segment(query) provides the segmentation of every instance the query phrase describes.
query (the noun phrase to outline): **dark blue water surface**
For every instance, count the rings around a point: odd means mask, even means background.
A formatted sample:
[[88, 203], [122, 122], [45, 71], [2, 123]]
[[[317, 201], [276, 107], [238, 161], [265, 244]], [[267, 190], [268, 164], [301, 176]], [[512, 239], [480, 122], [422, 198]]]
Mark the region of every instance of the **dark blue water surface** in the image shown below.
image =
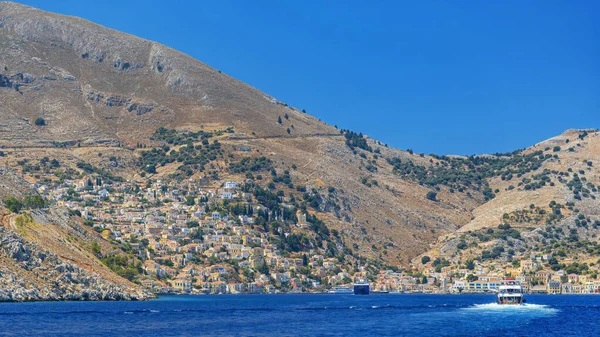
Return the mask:
[[600, 336], [600, 296], [588, 295], [555, 296], [531, 295], [527, 297], [529, 304], [521, 307], [503, 307], [492, 304], [495, 295], [407, 295], [381, 294], [365, 296], [341, 295], [301, 295], [163, 296], [156, 300], [144, 302], [68, 302], [0, 303], [0, 335], [5, 336], [420, 336]]

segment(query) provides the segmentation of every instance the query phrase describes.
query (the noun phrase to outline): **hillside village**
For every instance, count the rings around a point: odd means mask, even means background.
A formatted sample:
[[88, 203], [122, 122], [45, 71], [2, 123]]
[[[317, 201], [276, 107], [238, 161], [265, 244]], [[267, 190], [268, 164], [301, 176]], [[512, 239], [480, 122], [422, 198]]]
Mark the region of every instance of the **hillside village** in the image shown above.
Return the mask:
[[[96, 231], [105, 239], [118, 245], [131, 259], [116, 258], [111, 252], [104, 252], [94, 246], [89, 247], [99, 259], [119, 275], [158, 293], [194, 293], [201, 294], [303, 292], [324, 292], [338, 285], [348, 285], [356, 278], [369, 278], [373, 291], [388, 292], [461, 293], [495, 291], [505, 278], [516, 278], [531, 292], [546, 293], [600, 293], [600, 281], [597, 277], [599, 263], [559, 265], [551, 250], [545, 253], [532, 249], [520, 249], [521, 255], [510, 248], [506, 251], [498, 245], [492, 252], [478, 251], [484, 258], [447, 260], [459, 251], [478, 246], [477, 241], [487, 242], [486, 236], [494, 230], [462, 236], [454, 252], [434, 258], [424, 256], [410, 268], [393, 267], [360, 256], [346, 245], [340, 233], [331, 229], [319, 218], [325, 214], [311, 201], [324, 199], [317, 190], [307, 192], [304, 186], [293, 186], [290, 171], [277, 172], [264, 157], [243, 159], [230, 165], [230, 170], [247, 177], [238, 181], [225, 181], [215, 178], [216, 172], [207, 172], [208, 176], [181, 177], [187, 166], [180, 166], [176, 173], [161, 179], [143, 178], [128, 181], [86, 163], [77, 163], [76, 169], [63, 166], [59, 161], [45, 157], [39, 163], [23, 160], [19, 162], [23, 173], [33, 175], [38, 182], [31, 185], [45, 201], [33, 208], [65, 208], [75, 218]], [[556, 224], [568, 213], [578, 212], [572, 205], [551, 204], [547, 209], [552, 216], [547, 224]], [[193, 158], [197, 152], [181, 144], [191, 141], [189, 133], [177, 133], [159, 130], [156, 135], [169, 134], [180, 152], [187, 151]], [[506, 241], [521, 239], [521, 233], [506, 223], [497, 229], [498, 237]], [[600, 226], [600, 221], [579, 216], [576, 221], [590, 224], [592, 232]], [[204, 140], [211, 136], [205, 135], [192, 140], [214, 150], [215, 146]], [[144, 174], [157, 171], [142, 161], [140, 165]], [[504, 216], [507, 222], [516, 221], [524, 212]], [[270, 176], [270, 183], [254, 179], [262, 174]], [[547, 215], [546, 211], [538, 207], [532, 210], [534, 214]], [[14, 197], [18, 213], [24, 204]], [[142, 150], [142, 158], [157, 152]], [[590, 242], [592, 251], [598, 250], [597, 243]], [[303, 192], [295, 197], [290, 191]], [[9, 207], [14, 203], [4, 200]], [[566, 256], [561, 248], [559, 255]]]
[[[42, 196], [50, 201], [51, 207], [68, 208], [73, 216], [80, 216], [84, 224], [91, 226], [108, 240], [120, 243], [123, 250], [136, 256], [143, 261], [143, 265], [130, 268], [127, 263], [110, 265], [120, 275], [160, 292], [227, 293], [255, 293], [285, 291], [297, 292], [324, 289], [331, 285], [350, 282], [353, 277], [365, 274], [337, 255], [338, 245], [344, 246], [318, 218], [289, 204], [289, 198], [281, 198], [266, 190], [251, 188], [252, 181], [227, 182], [215, 189], [203, 187], [203, 179], [192, 178], [179, 182], [158, 180], [152, 183], [107, 181], [99, 176], [84, 175], [76, 180], [67, 179], [52, 187], [41, 184], [32, 185]], [[260, 193], [281, 202], [281, 212], [270, 209], [256, 200]], [[323, 236], [318, 243], [309, 236], [320, 231]], [[315, 243], [316, 248], [303, 251], [310, 243]]]

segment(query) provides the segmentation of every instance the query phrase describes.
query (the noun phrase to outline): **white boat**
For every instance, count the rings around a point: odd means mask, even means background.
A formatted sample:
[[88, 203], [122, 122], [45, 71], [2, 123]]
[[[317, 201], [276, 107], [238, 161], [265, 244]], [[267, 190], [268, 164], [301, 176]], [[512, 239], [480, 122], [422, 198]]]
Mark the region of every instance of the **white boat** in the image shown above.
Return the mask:
[[522, 286], [518, 282], [513, 279], [506, 279], [503, 285], [499, 286], [497, 297], [497, 303], [500, 305], [523, 305], [526, 301], [523, 296], [523, 290]]
[[346, 286], [336, 286], [329, 291], [330, 294], [354, 294], [354, 290]]

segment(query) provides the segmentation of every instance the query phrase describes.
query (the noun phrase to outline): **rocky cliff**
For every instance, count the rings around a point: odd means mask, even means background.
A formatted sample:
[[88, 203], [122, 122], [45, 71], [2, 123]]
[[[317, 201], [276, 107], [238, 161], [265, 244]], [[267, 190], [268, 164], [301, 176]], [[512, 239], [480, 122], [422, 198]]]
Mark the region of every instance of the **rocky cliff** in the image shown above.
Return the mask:
[[[0, 204], [0, 217], [2, 221], [0, 228], [0, 301], [43, 301], [66, 300], [140, 300], [152, 298], [152, 293], [116, 274], [100, 260], [100, 256], [125, 255], [117, 246], [104, 239], [96, 232], [90, 228], [81, 224], [81, 218], [70, 215], [67, 210], [53, 207], [41, 210], [27, 210], [17, 214], [10, 212]], [[31, 194], [36, 193], [30, 184], [9, 168], [4, 167], [0, 169], [0, 197]], [[135, 257], [129, 258], [139, 263]]]
[[152, 297], [149, 293], [143, 291], [133, 284], [128, 284], [123, 280], [121, 284], [111, 282], [92, 270], [87, 270], [79, 266], [76, 262], [61, 258], [43, 247], [25, 240], [19, 235], [4, 228], [0, 228], [0, 301], [52, 301], [75, 300], [140, 300]]

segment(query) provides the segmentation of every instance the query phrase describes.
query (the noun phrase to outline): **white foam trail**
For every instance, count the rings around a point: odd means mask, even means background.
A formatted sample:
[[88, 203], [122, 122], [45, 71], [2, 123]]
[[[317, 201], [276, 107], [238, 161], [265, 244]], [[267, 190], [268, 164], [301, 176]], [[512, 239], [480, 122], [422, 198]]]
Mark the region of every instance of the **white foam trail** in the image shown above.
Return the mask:
[[535, 312], [554, 313], [558, 310], [546, 305], [534, 304], [512, 305], [502, 305], [495, 303], [490, 303], [486, 304], [477, 304], [464, 310], [468, 310], [494, 311], [501, 312]]

